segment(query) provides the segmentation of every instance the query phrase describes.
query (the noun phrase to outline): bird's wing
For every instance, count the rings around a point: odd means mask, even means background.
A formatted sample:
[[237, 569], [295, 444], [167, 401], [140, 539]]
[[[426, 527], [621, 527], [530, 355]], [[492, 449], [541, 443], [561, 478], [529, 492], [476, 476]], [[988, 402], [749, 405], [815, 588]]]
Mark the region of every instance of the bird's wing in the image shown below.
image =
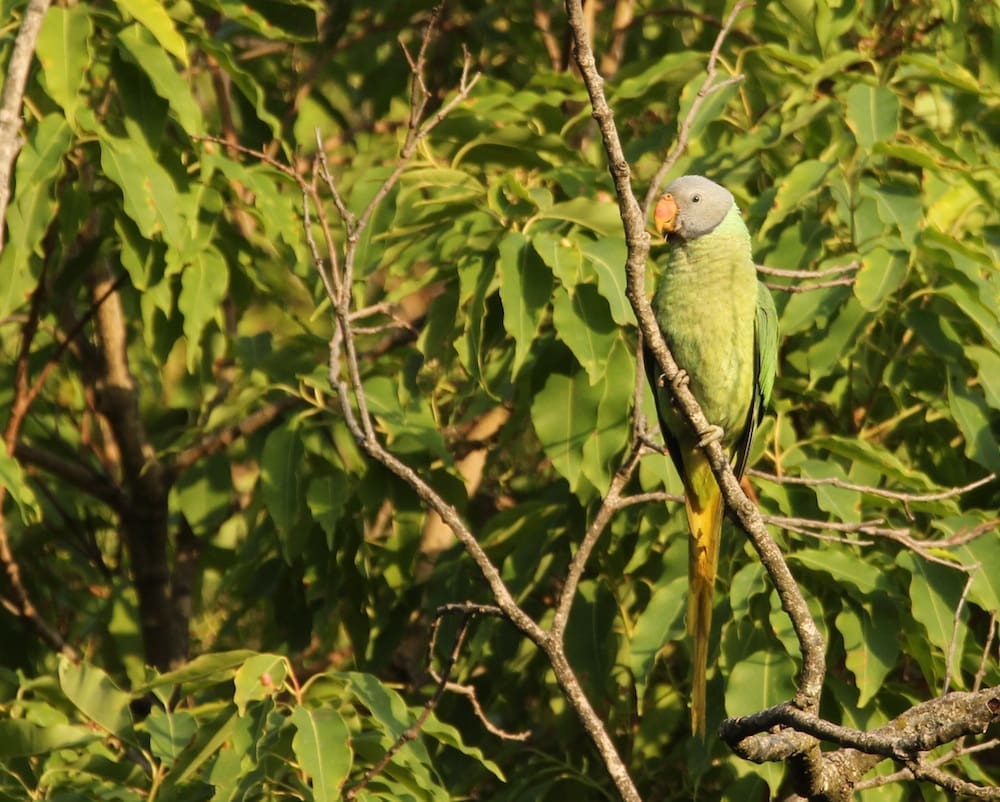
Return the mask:
[[746, 421], [739, 439], [736, 444], [734, 472], [737, 478], [742, 477], [748, 462], [754, 433], [761, 420], [771, 397], [777, 360], [777, 312], [770, 292], [762, 283], [758, 282], [758, 290], [755, 321], [754, 354], [754, 374], [753, 397], [748, 409]]

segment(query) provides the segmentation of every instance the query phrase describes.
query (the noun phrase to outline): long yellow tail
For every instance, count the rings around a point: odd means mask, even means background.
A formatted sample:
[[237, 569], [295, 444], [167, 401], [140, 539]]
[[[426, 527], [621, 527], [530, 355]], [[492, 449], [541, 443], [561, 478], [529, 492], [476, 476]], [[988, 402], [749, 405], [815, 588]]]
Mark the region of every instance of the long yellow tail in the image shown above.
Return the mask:
[[690, 529], [689, 542], [689, 586], [687, 623], [688, 633], [694, 640], [693, 674], [691, 702], [692, 732], [704, 737], [706, 729], [706, 679], [709, 639], [712, 619], [714, 587], [717, 569], [724, 506], [721, 492], [704, 457], [700, 453], [690, 461], [685, 498], [685, 506]]

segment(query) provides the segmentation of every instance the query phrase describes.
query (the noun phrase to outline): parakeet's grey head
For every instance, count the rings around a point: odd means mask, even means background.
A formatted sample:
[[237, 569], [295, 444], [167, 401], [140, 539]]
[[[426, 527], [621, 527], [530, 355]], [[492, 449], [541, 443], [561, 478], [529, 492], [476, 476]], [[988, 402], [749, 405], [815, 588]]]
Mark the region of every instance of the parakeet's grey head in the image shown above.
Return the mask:
[[654, 224], [658, 232], [665, 236], [673, 234], [687, 240], [695, 239], [711, 232], [720, 224], [734, 205], [734, 196], [720, 185], [702, 176], [688, 175], [676, 179], [668, 185], [654, 212]]

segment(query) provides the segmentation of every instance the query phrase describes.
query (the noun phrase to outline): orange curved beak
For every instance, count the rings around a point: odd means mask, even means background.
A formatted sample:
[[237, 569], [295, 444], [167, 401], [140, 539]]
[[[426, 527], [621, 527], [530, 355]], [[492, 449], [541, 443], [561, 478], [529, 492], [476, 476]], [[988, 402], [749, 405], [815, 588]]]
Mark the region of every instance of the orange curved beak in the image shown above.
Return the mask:
[[678, 210], [678, 206], [670, 193], [661, 196], [654, 210], [654, 226], [656, 231], [660, 234], [665, 236], [666, 234], [674, 231]]

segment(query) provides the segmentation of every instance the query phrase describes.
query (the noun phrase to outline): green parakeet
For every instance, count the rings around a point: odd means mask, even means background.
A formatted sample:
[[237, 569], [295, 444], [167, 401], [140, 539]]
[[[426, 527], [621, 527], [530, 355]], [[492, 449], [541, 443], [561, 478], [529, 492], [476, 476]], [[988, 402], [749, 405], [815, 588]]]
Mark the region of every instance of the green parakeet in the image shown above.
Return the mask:
[[[777, 315], [769, 291], [757, 280], [749, 233], [731, 192], [705, 177], [690, 175], [672, 181], [653, 212], [655, 229], [666, 237], [670, 246], [666, 266], [658, 277], [653, 309], [663, 337], [681, 369], [686, 372], [690, 389], [715, 431], [700, 440], [718, 437], [731, 456], [737, 478], [741, 477], [749, 456], [752, 438], [771, 395], [777, 356]], [[694, 642], [691, 712], [693, 733], [704, 735], [706, 723], [706, 678], [708, 647], [724, 505], [721, 492], [696, 435], [673, 404], [654, 357], [647, 352], [645, 361], [656, 400], [661, 428], [670, 456], [684, 484], [686, 513], [690, 530], [687, 629]]]

